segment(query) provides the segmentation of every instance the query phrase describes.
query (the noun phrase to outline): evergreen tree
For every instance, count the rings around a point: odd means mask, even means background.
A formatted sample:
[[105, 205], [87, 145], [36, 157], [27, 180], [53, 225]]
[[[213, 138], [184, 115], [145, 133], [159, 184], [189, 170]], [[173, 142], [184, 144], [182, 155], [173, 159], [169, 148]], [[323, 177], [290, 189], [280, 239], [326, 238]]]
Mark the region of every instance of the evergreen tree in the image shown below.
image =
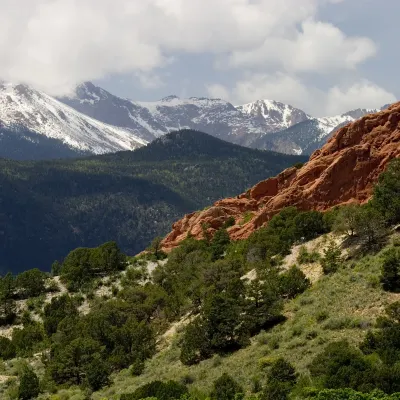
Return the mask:
[[339, 210], [334, 221], [333, 228], [334, 231], [341, 234], [345, 234], [351, 237], [355, 235], [359, 226], [359, 221], [360, 217], [361, 209], [360, 205], [356, 204], [349, 204], [351, 205], [342, 206]]
[[0, 280], [0, 324], [4, 325], [12, 323], [16, 316], [16, 305], [14, 297], [15, 287], [15, 280], [12, 274], [10, 272]]
[[331, 240], [327, 247], [324, 251], [324, 255], [321, 261], [321, 265], [325, 274], [335, 273], [342, 264], [341, 251], [339, 246], [332, 240]]
[[225, 373], [214, 382], [212, 392], [211, 390], [210, 398], [213, 400], [233, 400], [237, 399], [240, 394], [244, 395], [244, 390], [231, 376]]
[[20, 376], [20, 382], [18, 392], [18, 399], [23, 400], [28, 400], [35, 399], [39, 395], [40, 389], [39, 384], [39, 380], [37, 376], [30, 367], [25, 366]]
[[400, 251], [395, 248], [391, 248], [385, 252], [383, 256], [383, 260], [381, 272], [381, 282], [383, 286], [384, 290], [391, 291], [396, 291], [400, 289]]
[[0, 337], [0, 358], [4, 360], [13, 359], [16, 355], [16, 350], [15, 346], [10, 339], [9, 339], [5, 337]]
[[212, 254], [212, 260], [216, 260], [220, 258], [221, 258], [230, 242], [230, 238], [228, 233], [226, 229], [220, 229], [215, 232], [215, 233], [213, 238], [212, 238], [210, 246]]
[[388, 222], [394, 224], [400, 222], [400, 159], [396, 158], [390, 163], [385, 172], [380, 175], [378, 183], [375, 187], [372, 203], [375, 208], [383, 215]]
[[45, 284], [46, 274], [38, 269], [37, 268], [29, 270], [23, 272], [16, 277], [16, 286], [19, 290], [23, 297], [36, 297], [40, 295], [45, 292]]
[[361, 206], [357, 220], [356, 228], [357, 234], [363, 242], [364, 246], [368, 249], [380, 243], [387, 233], [385, 225], [385, 221], [381, 213], [375, 208], [370, 204], [364, 205], [366, 206]]

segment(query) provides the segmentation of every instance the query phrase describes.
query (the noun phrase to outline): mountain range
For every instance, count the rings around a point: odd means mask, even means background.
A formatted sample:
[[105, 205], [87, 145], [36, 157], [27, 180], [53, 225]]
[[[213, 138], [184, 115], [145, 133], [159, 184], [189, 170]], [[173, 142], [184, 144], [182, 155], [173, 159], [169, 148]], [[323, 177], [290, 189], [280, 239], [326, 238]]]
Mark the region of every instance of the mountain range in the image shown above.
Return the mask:
[[358, 109], [340, 115], [322, 118], [315, 118], [292, 106], [271, 100], [260, 100], [245, 105], [235, 106], [225, 100], [193, 97], [186, 99], [181, 99], [176, 96], [169, 96], [154, 102], [138, 102], [116, 96], [90, 82], [86, 82], [78, 86], [72, 95], [58, 98], [53, 97], [25, 85], [0, 84], [0, 157], [9, 157], [19, 159], [57, 158], [82, 155], [110, 153], [122, 150], [132, 150], [142, 146], [169, 132], [184, 129], [199, 130], [229, 142], [252, 148], [271, 150], [289, 154], [301, 154], [308, 155], [321, 146], [337, 128], [366, 114], [378, 110]]

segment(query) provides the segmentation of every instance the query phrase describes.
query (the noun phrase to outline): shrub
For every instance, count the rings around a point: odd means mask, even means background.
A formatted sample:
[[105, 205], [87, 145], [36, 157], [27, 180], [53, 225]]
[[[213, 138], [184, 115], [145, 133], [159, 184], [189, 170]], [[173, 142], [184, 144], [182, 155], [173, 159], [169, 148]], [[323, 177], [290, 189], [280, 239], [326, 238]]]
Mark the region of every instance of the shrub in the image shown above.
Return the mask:
[[296, 239], [300, 239], [309, 240], [314, 238], [322, 234], [327, 232], [325, 224], [322, 213], [317, 211], [309, 211], [307, 212], [301, 212], [294, 218], [294, 222]]
[[396, 291], [400, 289], [400, 251], [395, 248], [391, 248], [384, 253], [383, 257], [383, 261], [381, 271], [381, 282], [383, 286], [384, 290], [391, 291]]
[[230, 227], [235, 225], [235, 218], [232, 216], [230, 216], [224, 223], [222, 227], [224, 229], [226, 229]]
[[145, 368], [145, 364], [142, 360], [138, 359], [134, 361], [131, 367], [131, 374], [134, 376], [139, 376], [143, 373]]
[[286, 272], [280, 275], [280, 281], [281, 291], [282, 295], [290, 299], [291, 299], [302, 293], [310, 287], [311, 285], [310, 281], [300, 269], [294, 266]]
[[321, 264], [324, 274], [328, 274], [335, 273], [342, 264], [341, 251], [339, 246], [332, 240], [324, 252], [324, 256], [321, 260]]
[[364, 389], [368, 383], [373, 381], [375, 375], [371, 366], [364, 358], [360, 351], [350, 346], [348, 342], [343, 341], [328, 344], [323, 351], [323, 352], [316, 356], [309, 367], [310, 372], [314, 378], [318, 378], [324, 388], [341, 388]]
[[210, 398], [213, 400], [235, 400], [239, 394], [243, 394], [244, 392], [243, 388], [230, 376], [225, 373], [214, 382], [212, 392], [211, 390]]
[[45, 292], [45, 284], [46, 274], [38, 269], [36, 268], [23, 272], [17, 276], [16, 281], [16, 286], [20, 291], [19, 293], [24, 297], [35, 297], [40, 295]]
[[333, 225], [333, 230], [338, 233], [342, 234], [343, 233], [349, 236], [354, 236], [356, 233], [359, 224], [359, 220], [361, 212], [361, 207], [357, 204], [353, 204], [349, 205], [340, 207]]
[[211, 241], [210, 246], [211, 251], [212, 255], [212, 260], [216, 260], [220, 258], [224, 253], [228, 246], [230, 242], [230, 238], [228, 233], [226, 229], [218, 229], [220, 230], [216, 231]]
[[292, 365], [282, 358], [280, 358], [274, 361], [267, 375], [267, 383], [262, 393], [261, 398], [263, 400], [286, 400], [290, 392], [294, 386], [296, 382], [296, 373], [294, 368]]
[[16, 350], [15, 346], [12, 342], [12, 341], [7, 338], [3, 337], [0, 337], [0, 357], [4, 360], [13, 359], [16, 355]]
[[53, 298], [49, 304], [44, 307], [44, 328], [48, 336], [50, 336], [56, 332], [58, 325], [62, 320], [68, 316], [71, 317], [78, 314], [76, 303], [76, 301], [68, 295], [64, 295], [62, 296]]
[[31, 368], [25, 366], [20, 376], [20, 383], [18, 391], [18, 399], [23, 400], [30, 400], [36, 398], [39, 394], [40, 389], [39, 388], [39, 380], [38, 378]]
[[318, 252], [314, 251], [310, 253], [305, 246], [301, 246], [299, 250], [299, 254], [297, 258], [297, 262], [300, 264], [307, 264], [317, 262], [320, 258], [320, 256]]
[[108, 365], [105, 361], [100, 358], [100, 355], [97, 355], [88, 365], [85, 370], [87, 382], [92, 390], [96, 391], [109, 384], [109, 376], [111, 371]]
[[394, 159], [389, 165], [386, 171], [380, 175], [378, 183], [375, 187], [372, 203], [375, 208], [391, 223], [396, 223], [400, 221], [400, 159]]
[[119, 400], [138, 400], [152, 397], [161, 400], [170, 400], [179, 399], [184, 395], [188, 394], [188, 390], [186, 386], [177, 382], [171, 380], [167, 382], [155, 381], [144, 385], [140, 387], [134, 392], [130, 394], [122, 394]]
[[43, 326], [36, 322], [31, 322], [22, 329], [14, 329], [12, 336], [12, 341], [15, 346], [18, 355], [23, 356], [27, 356], [31, 355], [36, 346], [44, 340], [44, 333]]
[[360, 207], [360, 211], [358, 216], [356, 230], [358, 235], [367, 249], [369, 249], [376, 245], [378, 245], [387, 234], [387, 231], [385, 225], [385, 221], [382, 214], [378, 210], [374, 208], [369, 204]]

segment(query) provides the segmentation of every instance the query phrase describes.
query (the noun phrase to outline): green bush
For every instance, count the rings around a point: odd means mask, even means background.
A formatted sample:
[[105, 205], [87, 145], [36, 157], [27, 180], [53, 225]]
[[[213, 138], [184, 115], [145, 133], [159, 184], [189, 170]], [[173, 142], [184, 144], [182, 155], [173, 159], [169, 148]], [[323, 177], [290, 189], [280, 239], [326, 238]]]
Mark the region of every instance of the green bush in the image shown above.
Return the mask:
[[167, 382], [155, 381], [151, 382], [140, 387], [134, 392], [129, 394], [122, 394], [119, 400], [139, 400], [149, 398], [156, 398], [159, 400], [172, 400], [179, 399], [185, 395], [188, 394], [188, 390], [186, 386], [177, 382], [171, 380]]
[[384, 290], [391, 291], [398, 291], [400, 288], [400, 250], [396, 248], [392, 248], [383, 253], [383, 259], [381, 271], [381, 282], [383, 286]]
[[19, 356], [28, 356], [32, 355], [34, 350], [36, 349], [38, 345], [43, 343], [45, 336], [43, 327], [40, 323], [32, 321], [21, 329], [14, 329], [12, 335], [12, 342], [14, 345]]
[[306, 290], [311, 286], [311, 282], [299, 268], [294, 266], [284, 273], [280, 275], [280, 284], [282, 296], [291, 299], [302, 293]]
[[59, 297], [52, 298], [51, 302], [44, 307], [44, 315], [43, 319], [44, 327], [47, 335], [50, 336], [56, 332], [58, 325], [62, 320], [68, 316], [70, 317], [78, 315], [78, 312], [76, 302], [70, 296], [65, 294]]
[[294, 218], [295, 234], [297, 240], [310, 240], [322, 234], [327, 232], [327, 230], [322, 213], [317, 211], [308, 211], [306, 212], [301, 212]]
[[315, 251], [314, 251], [310, 253], [305, 246], [301, 246], [299, 250], [299, 254], [297, 258], [297, 262], [300, 264], [305, 264], [314, 263], [318, 261], [319, 261], [320, 257], [319, 253]]
[[29, 400], [37, 398], [39, 394], [40, 388], [39, 384], [39, 380], [37, 376], [30, 367], [25, 367], [20, 375], [20, 382], [18, 392], [18, 399], [23, 400]]
[[96, 248], [78, 248], [70, 252], [64, 260], [60, 273], [61, 279], [68, 287], [72, 291], [76, 291], [90, 284], [96, 277], [114, 273], [125, 269], [126, 265], [126, 256], [122, 254], [118, 246], [115, 242], [108, 242]]
[[329, 343], [324, 350], [318, 355], [314, 359], [309, 367], [312, 377], [318, 379], [324, 388], [351, 388], [357, 390], [372, 390], [375, 386], [374, 380], [375, 376], [375, 371], [359, 350], [350, 346], [347, 341]]
[[321, 260], [321, 264], [324, 274], [331, 274], [336, 272], [342, 264], [341, 251], [339, 246], [332, 240], [329, 244], [327, 248], [325, 249], [324, 254]]
[[225, 373], [215, 381], [211, 392], [210, 397], [213, 400], [233, 400], [237, 399], [239, 394], [243, 394], [244, 392], [243, 388], [230, 376]]
[[16, 355], [16, 350], [15, 346], [10, 339], [4, 337], [0, 337], [0, 358], [4, 360], [13, 359]]
[[373, 206], [384, 216], [386, 220], [393, 224], [400, 222], [400, 159], [394, 159], [389, 165], [386, 171], [380, 175], [378, 183], [375, 187], [372, 202]]
[[261, 396], [261, 400], [286, 400], [289, 394], [296, 383], [296, 373], [294, 367], [283, 358], [279, 358], [273, 362], [269, 371], [267, 375], [267, 383], [262, 392]]
[[24, 298], [31, 297], [36, 297], [44, 293], [46, 289], [45, 288], [45, 280], [47, 276], [45, 273], [36, 268], [23, 272], [17, 276], [16, 281], [16, 286], [19, 290], [19, 294]]

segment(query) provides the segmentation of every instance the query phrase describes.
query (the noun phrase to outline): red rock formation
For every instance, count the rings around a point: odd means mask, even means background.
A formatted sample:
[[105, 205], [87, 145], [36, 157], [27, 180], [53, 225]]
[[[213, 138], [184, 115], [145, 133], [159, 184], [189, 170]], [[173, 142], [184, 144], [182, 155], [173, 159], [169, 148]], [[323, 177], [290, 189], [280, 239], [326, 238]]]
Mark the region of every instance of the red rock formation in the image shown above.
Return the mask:
[[[172, 231], [163, 241], [163, 247], [167, 251], [177, 246], [189, 233], [199, 239], [203, 237], [203, 227], [206, 223], [210, 233], [220, 228], [229, 217], [235, 217], [235, 225], [228, 230], [232, 239], [236, 240], [246, 238], [255, 230], [265, 225], [271, 218], [283, 208], [293, 206], [303, 210], [315, 210], [324, 211], [336, 205], [352, 202], [364, 203], [371, 197], [373, 186], [390, 160], [400, 156], [400, 103], [396, 103], [386, 110], [375, 114], [370, 114], [340, 129], [321, 149], [314, 152], [307, 163], [300, 170], [293, 167], [285, 170], [276, 177], [260, 182], [244, 194], [216, 202], [213, 206], [206, 210], [187, 215], [173, 225]], [[254, 214], [253, 218], [244, 224], [244, 215], [250, 212]]]

